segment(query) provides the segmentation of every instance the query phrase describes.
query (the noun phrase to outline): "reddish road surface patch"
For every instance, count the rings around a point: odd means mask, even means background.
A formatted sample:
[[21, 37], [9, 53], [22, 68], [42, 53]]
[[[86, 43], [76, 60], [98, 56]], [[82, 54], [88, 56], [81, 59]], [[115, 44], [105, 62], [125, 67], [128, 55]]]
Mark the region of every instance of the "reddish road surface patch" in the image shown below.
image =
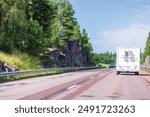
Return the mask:
[[[107, 75], [111, 73], [110, 71], [109, 73], [101, 74], [98, 76], [94, 78], [93, 78], [90, 80], [81, 85], [80, 88], [79, 88], [75, 91], [59, 99], [66, 100], [70, 100], [74, 98], [79, 94], [86, 90], [87, 90], [100, 80], [107, 76]], [[85, 96], [87, 97], [91, 97], [93, 96], [87, 95]]]
[[99, 73], [98, 74], [96, 73], [95, 75], [87, 76], [89, 77], [84, 77], [81, 79], [74, 80], [69, 82], [65, 83], [62, 84], [48, 89], [40, 91], [40, 92], [27, 96], [19, 99], [20, 100], [37, 100], [50, 98], [64, 91], [69, 87], [74, 86], [72, 85], [77, 84], [83, 82], [87, 80], [91, 77], [96, 77]]

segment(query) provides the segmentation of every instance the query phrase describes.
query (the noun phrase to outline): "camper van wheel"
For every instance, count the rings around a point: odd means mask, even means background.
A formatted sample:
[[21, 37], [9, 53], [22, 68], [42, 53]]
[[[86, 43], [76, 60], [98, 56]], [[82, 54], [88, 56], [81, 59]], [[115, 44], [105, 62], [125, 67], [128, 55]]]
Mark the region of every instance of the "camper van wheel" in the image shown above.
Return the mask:
[[135, 75], [139, 75], [139, 72], [135, 72]]
[[121, 74], [119, 73], [121, 72], [117, 71], [117, 75]]

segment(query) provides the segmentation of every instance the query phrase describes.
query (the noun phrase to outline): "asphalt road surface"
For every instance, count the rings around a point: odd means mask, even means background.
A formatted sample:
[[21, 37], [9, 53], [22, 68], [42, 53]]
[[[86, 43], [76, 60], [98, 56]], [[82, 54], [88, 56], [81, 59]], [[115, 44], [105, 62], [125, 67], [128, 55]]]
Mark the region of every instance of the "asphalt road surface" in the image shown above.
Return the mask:
[[3, 83], [0, 84], [0, 100], [6, 99], [11, 100], [64, 100], [130, 100], [149, 100], [150, 98], [150, 73], [141, 70], [139, 75], [130, 74], [126, 74], [116, 75], [116, 73], [115, 69], [98, 69], [96, 70], [89, 70], [73, 72], [66, 73], [62, 74], [47, 76], [33, 78]]

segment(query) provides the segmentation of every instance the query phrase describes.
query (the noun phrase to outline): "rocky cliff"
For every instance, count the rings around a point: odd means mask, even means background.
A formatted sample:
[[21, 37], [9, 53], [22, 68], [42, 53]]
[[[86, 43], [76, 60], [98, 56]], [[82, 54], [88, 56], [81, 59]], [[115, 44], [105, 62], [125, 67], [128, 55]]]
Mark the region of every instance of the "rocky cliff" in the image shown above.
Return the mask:
[[88, 58], [88, 57], [84, 51], [82, 50], [80, 41], [77, 39], [64, 39], [65, 43], [63, 47], [61, 48], [49, 48], [48, 51], [49, 49], [48, 56], [50, 57], [49, 61], [48, 59], [43, 61], [43, 63], [46, 68], [57, 67], [74, 67], [89, 66], [90, 64]]

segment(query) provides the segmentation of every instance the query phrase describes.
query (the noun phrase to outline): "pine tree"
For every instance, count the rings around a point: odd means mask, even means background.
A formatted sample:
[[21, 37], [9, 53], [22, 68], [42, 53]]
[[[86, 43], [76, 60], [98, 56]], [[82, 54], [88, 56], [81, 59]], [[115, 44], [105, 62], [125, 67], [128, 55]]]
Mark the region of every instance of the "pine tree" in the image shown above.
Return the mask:
[[80, 39], [81, 38], [81, 34], [80, 27], [79, 25], [75, 25], [74, 27], [73, 34], [73, 38], [76, 39]]
[[73, 38], [74, 32], [73, 33], [74, 29], [74, 26], [78, 25], [77, 24], [77, 19], [75, 18], [74, 17], [75, 12], [74, 11], [70, 2], [68, 1], [70, 0], [64, 0], [60, 2], [59, 10], [59, 14], [60, 20], [61, 30], [64, 35], [64, 38]]
[[92, 56], [91, 53], [93, 49], [92, 50], [92, 46], [90, 42], [89, 41], [88, 33], [87, 33], [85, 29], [84, 28], [81, 34], [81, 38], [80, 39], [82, 48], [85, 53], [87, 57], [87, 60], [90, 61], [92, 60]]
[[50, 40], [52, 47], [61, 47], [65, 44], [64, 43], [63, 39], [73, 38], [78, 39], [81, 37], [80, 28], [77, 22], [77, 20], [78, 19], [74, 18], [74, 13], [75, 13], [73, 9], [72, 10], [72, 6], [68, 0], [58, 0], [54, 2], [55, 14], [55, 18], [53, 18], [51, 25], [51, 35]]

